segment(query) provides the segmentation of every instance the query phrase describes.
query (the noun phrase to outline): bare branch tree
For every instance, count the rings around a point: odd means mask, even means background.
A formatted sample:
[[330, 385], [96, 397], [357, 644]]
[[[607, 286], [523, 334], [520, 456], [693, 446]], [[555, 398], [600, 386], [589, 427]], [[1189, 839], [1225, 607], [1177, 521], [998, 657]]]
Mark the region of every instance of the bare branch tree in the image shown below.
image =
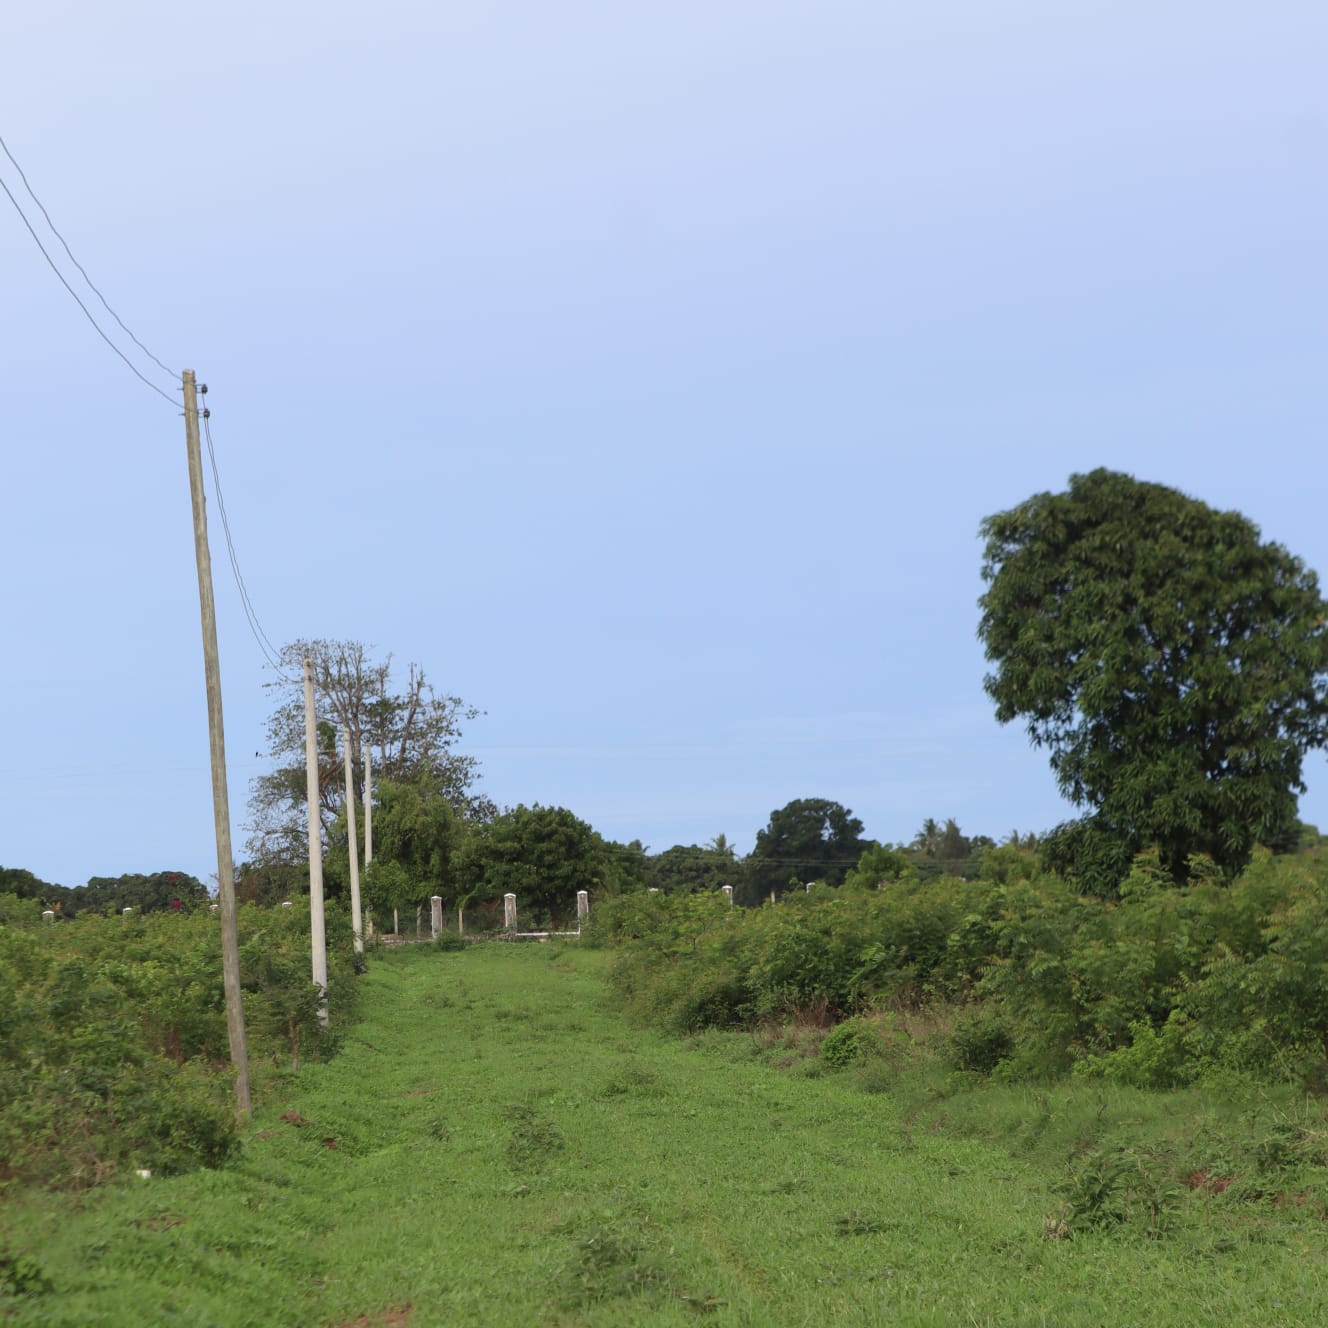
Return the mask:
[[336, 749], [340, 729], [349, 730], [352, 754], [352, 782], [357, 797], [363, 797], [363, 751], [369, 746], [376, 775], [397, 781], [425, 777], [460, 813], [482, 819], [494, 814], [492, 801], [471, 792], [477, 776], [477, 760], [454, 750], [462, 735], [461, 724], [482, 713], [455, 696], [437, 694], [418, 665], [410, 663], [404, 692], [393, 692], [390, 654], [376, 662], [361, 642], [316, 639], [292, 641], [280, 651], [280, 662], [289, 679], [271, 684], [280, 699], [267, 724], [269, 752], [277, 768], [251, 782], [248, 852], [257, 861], [293, 861], [306, 855], [304, 726], [302, 662], [307, 656], [313, 665], [320, 774], [320, 810], [325, 836], [343, 807], [345, 794]]

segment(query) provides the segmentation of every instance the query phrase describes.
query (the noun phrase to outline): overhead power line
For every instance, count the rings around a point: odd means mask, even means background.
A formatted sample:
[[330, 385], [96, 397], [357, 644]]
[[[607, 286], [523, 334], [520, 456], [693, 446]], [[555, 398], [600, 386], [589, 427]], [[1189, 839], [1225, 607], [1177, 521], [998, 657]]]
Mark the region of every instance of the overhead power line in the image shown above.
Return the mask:
[[[145, 376], [108, 334], [73, 287], [51, 255], [19, 201], [4, 180], [0, 177], [0, 187], [9, 199], [47, 263], [100, 337], [142, 383], [178, 410], [179, 402]], [[83, 269], [52, 222], [47, 211], [31, 188], [24, 173], [1, 137], [0, 147], [13, 165], [50, 227], [85, 280], [118, 324], [143, 352], [168, 374], [173, 373], [138, 340], [109, 305]]]
[[[210, 409], [205, 406], [201, 412], [211, 472], [229, 560], [243, 609], [251, 632], [265, 660], [276, 672], [281, 680], [288, 683], [294, 681], [286, 675], [281, 667], [280, 652], [271, 642], [261, 624], [244, 581], [229, 524], [210, 425]], [[202, 385], [201, 392], [206, 395], [206, 385]]]
[[111, 306], [75, 256], [66, 240], [54, 223], [48, 211], [33, 189], [21, 165], [14, 157], [1, 135], [0, 147], [16, 170], [27, 191], [40, 210], [52, 232], [59, 240], [69, 258], [107, 311], [120, 327], [141, 350], [173, 380], [179, 380], [180, 374], [162, 362], [130, 329]]

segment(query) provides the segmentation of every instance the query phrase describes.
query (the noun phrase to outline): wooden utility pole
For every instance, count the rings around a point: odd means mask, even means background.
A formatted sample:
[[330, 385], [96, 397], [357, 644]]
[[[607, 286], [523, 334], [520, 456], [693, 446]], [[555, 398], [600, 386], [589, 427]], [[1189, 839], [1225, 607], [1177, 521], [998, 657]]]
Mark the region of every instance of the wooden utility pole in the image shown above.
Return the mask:
[[342, 727], [343, 738], [349, 853], [349, 865], [352, 911], [353, 945], [356, 953], [362, 955], [364, 951], [358, 857], [358, 851], [351, 737], [349, 727]]
[[214, 602], [199, 435], [196, 378], [192, 369], [182, 373], [186, 438], [200, 604], [210, 742], [211, 769], [218, 868], [222, 966], [230, 1053], [235, 1072], [236, 1107], [240, 1118], [247, 1118], [251, 1111], [246, 1038], [239, 974], [237, 917], [229, 815], [222, 704]]
[[303, 661], [305, 712], [310, 893], [312, 979], [320, 994], [319, 1019], [325, 1025], [328, 1019], [327, 996], [327, 969], [320, 811], [319, 806], [319, 778], [312, 661], [307, 656]]

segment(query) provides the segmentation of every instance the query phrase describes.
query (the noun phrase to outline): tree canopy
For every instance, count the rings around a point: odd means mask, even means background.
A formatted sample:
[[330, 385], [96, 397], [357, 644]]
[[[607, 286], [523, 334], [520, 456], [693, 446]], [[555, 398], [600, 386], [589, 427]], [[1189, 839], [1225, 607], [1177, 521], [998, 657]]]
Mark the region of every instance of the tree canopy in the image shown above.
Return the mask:
[[128, 873], [115, 878], [91, 876], [86, 884], [69, 890], [65, 911], [71, 912], [82, 909], [119, 912], [129, 906], [142, 913], [181, 908], [190, 908], [208, 902], [209, 894], [205, 884], [189, 873], [170, 871], [148, 873]]
[[785, 892], [794, 881], [805, 884], [816, 880], [839, 886], [870, 843], [862, 838], [863, 823], [839, 803], [825, 799], [797, 799], [772, 813], [767, 827], [757, 833], [754, 850], [746, 861], [742, 889], [735, 893], [746, 903], [759, 903], [773, 891], [777, 896]]
[[984, 835], [970, 836], [963, 834], [955, 818], [947, 818], [943, 825], [932, 818], [927, 818], [907, 848], [917, 861], [920, 878], [924, 880], [944, 874], [973, 879], [980, 874], [982, 851], [996, 846], [991, 838]]
[[481, 899], [492, 899], [509, 892], [516, 894], [519, 911], [555, 918], [575, 917], [576, 894], [580, 889], [594, 890], [602, 883], [609, 851], [594, 830], [565, 808], [535, 805], [510, 808], [478, 827], [465, 839], [455, 858], [457, 877], [465, 891]]
[[10, 893], [19, 898], [39, 900], [43, 901], [49, 898], [59, 898], [67, 893], [66, 887], [42, 880], [26, 869], [0, 867], [0, 893]]
[[733, 848], [722, 833], [705, 846], [694, 845], [676, 845], [648, 859], [647, 885], [667, 893], [690, 893], [700, 891], [718, 891], [724, 884], [737, 885], [739, 869]]
[[[454, 907], [460, 894], [453, 860], [467, 832], [467, 822], [447, 798], [438, 792], [429, 773], [423, 773], [410, 780], [374, 779], [373, 787], [374, 868], [390, 864], [404, 872], [413, 889], [412, 902], [437, 894]], [[349, 878], [347, 820], [342, 809], [331, 832], [332, 845], [325, 862], [325, 880], [336, 882], [338, 893]], [[400, 894], [395, 874], [387, 873], [392, 883], [388, 888]], [[396, 907], [404, 901], [397, 897]]]
[[1047, 748], [1061, 792], [1087, 815], [1050, 838], [1050, 855], [1093, 887], [1115, 887], [1134, 852], [1156, 843], [1172, 878], [1184, 880], [1192, 854], [1208, 854], [1228, 873], [1242, 867], [1256, 842], [1279, 848], [1294, 838], [1304, 753], [1328, 740], [1326, 613], [1316, 576], [1279, 544], [1261, 542], [1258, 527], [1237, 512], [1220, 512], [1171, 488], [1101, 469], [1071, 477], [1068, 493], [1038, 495], [981, 523], [985, 544], [979, 635], [995, 668], [984, 682], [1002, 724], [1023, 717], [1033, 743]]
[[402, 782], [425, 780], [458, 811], [483, 819], [495, 810], [490, 801], [473, 793], [478, 762], [456, 750], [462, 723], [481, 713], [455, 696], [437, 694], [419, 666], [410, 663], [402, 691], [392, 675], [392, 655], [376, 662], [361, 642], [314, 639], [293, 641], [279, 653], [284, 679], [271, 684], [281, 698], [267, 725], [269, 748], [278, 768], [252, 781], [250, 801], [250, 854], [258, 862], [292, 860], [307, 856], [305, 733], [302, 660], [312, 659], [318, 732], [320, 806], [325, 835], [344, 806], [344, 766], [338, 748], [340, 729], [349, 730], [353, 768], [352, 782], [358, 799], [364, 795], [364, 750], [370, 751], [373, 777]]

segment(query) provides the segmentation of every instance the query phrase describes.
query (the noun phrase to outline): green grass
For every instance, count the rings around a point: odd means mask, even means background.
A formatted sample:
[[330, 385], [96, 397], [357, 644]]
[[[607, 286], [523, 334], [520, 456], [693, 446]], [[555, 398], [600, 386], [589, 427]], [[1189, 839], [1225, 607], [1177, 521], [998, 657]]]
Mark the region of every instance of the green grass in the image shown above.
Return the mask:
[[[78, 1196], [10, 1197], [0, 1215], [0, 1288], [0, 1318], [16, 1325], [219, 1325], [684, 1325], [1059, 1324], [1328, 1323], [1328, 1234], [1314, 1131], [1276, 1107], [1254, 1133], [1200, 1095], [1166, 1098], [1074, 1084], [1046, 1092], [944, 1081], [879, 1064], [817, 1074], [812, 1056], [778, 1069], [776, 1049], [749, 1035], [713, 1035], [687, 1044], [628, 1027], [608, 1001], [601, 977], [606, 955], [567, 947], [489, 944], [450, 954], [421, 947], [376, 957], [363, 983], [363, 1018], [333, 1062], [270, 1075], [240, 1159], [220, 1171], [121, 1184]], [[1224, 1192], [1176, 1183], [1176, 1169], [1210, 1144], [1212, 1176], [1241, 1173]], [[1083, 1221], [1066, 1239], [1056, 1223], [1096, 1204], [1108, 1226]], [[1169, 1130], [1185, 1140], [1165, 1159], [1156, 1151]]]

